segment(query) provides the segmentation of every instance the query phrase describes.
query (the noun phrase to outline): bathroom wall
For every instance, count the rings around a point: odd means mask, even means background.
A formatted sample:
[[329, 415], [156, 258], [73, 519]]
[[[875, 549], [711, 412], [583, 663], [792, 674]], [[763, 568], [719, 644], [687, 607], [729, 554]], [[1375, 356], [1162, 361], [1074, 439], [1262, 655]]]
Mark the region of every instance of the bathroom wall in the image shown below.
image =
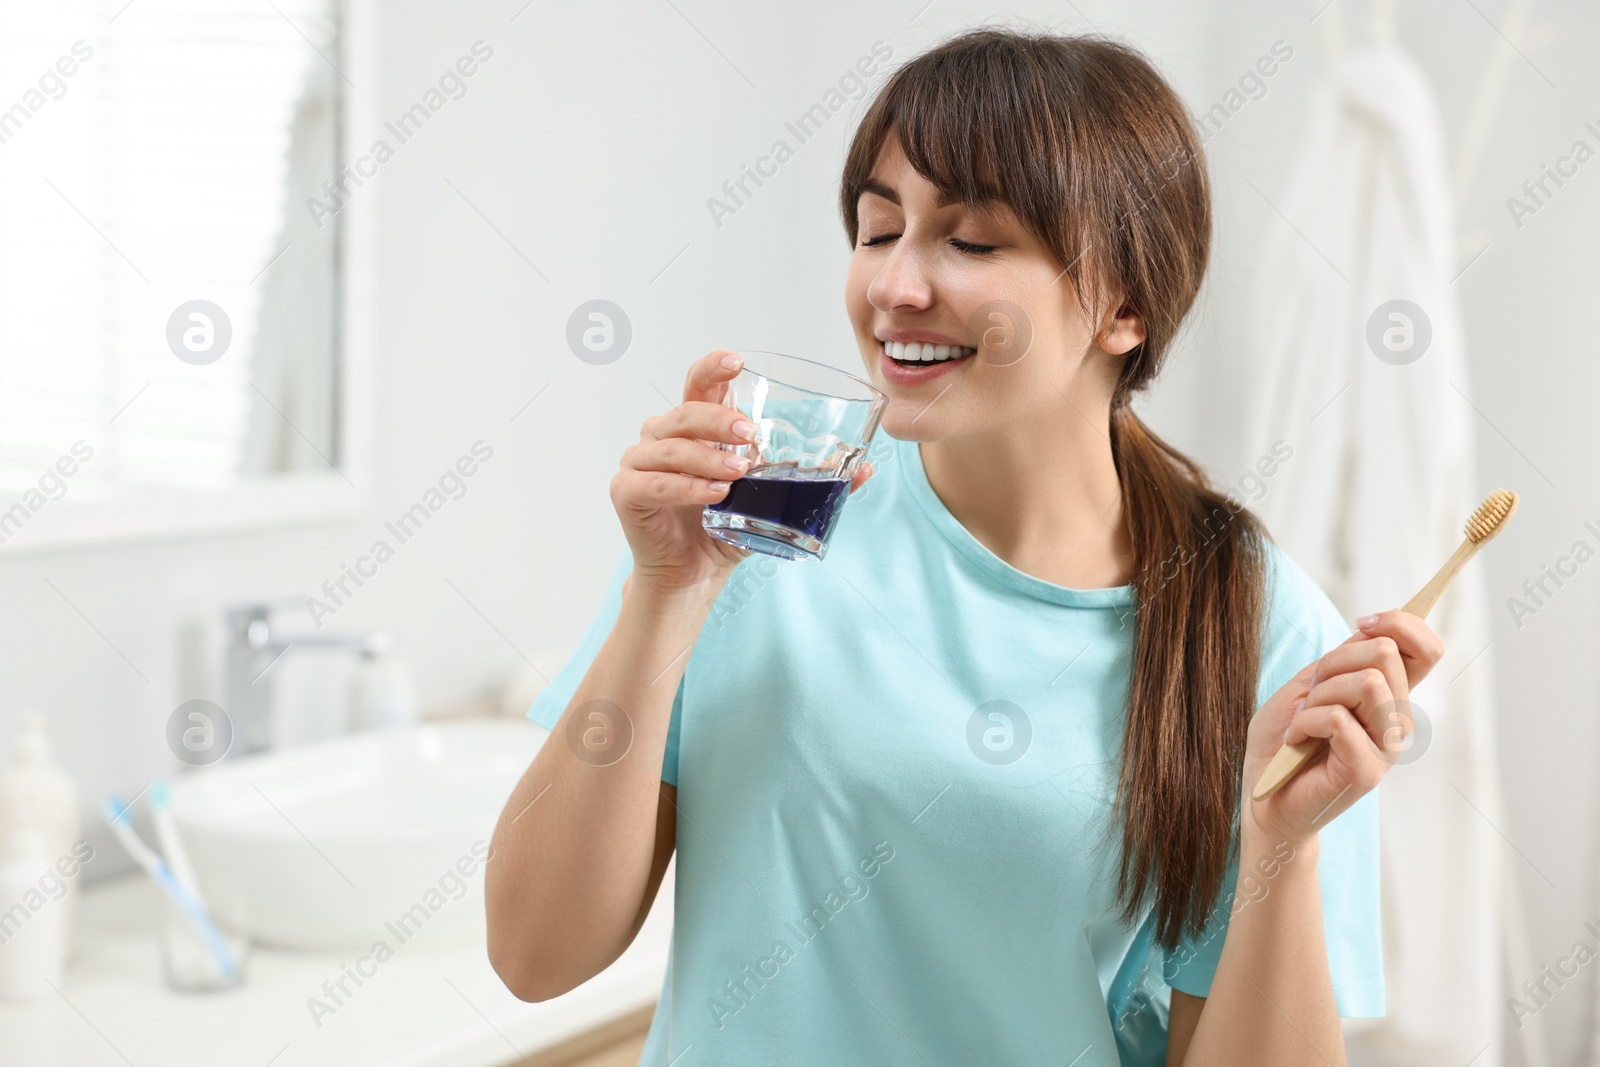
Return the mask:
[[[1205, 305], [1147, 409], [1155, 424], [1229, 479], [1256, 455], [1240, 438], [1250, 270], [1271, 211], [1244, 181], [1269, 190], [1282, 181], [1306, 94], [1324, 63], [1318, 4], [1233, 0], [980, 6], [937, 0], [865, 6], [829, 0], [780, 11], [709, 0], [590, 6], [500, 0], [438, 5], [407, 0], [382, 4], [380, 114], [401, 113], [480, 39], [493, 50], [460, 99], [450, 101], [359, 193], [380, 218], [378, 362], [371, 512], [355, 519], [242, 535], [0, 558], [0, 739], [23, 707], [43, 708], [87, 803], [174, 769], [162, 733], [173, 707], [215, 685], [189, 654], [184, 634], [213, 625], [230, 601], [313, 594], [478, 440], [494, 449], [462, 499], [450, 503], [329, 625], [387, 627], [414, 668], [424, 706], [450, 705], [490, 689], [526, 664], [551, 675], [577, 642], [621, 544], [606, 484], [641, 421], [680, 395], [685, 365], [713, 347], [768, 347], [848, 363], [856, 357], [840, 302], [847, 251], [835, 205], [841, 145], [861, 105], [852, 101], [733, 213], [715, 219], [706, 202], [767, 151], [795, 119], [882, 40], [902, 59], [953, 28], [1018, 12], [1042, 26], [1100, 29], [1129, 38], [1155, 56], [1193, 108], [1210, 107], [1276, 39], [1291, 42], [1297, 57], [1207, 145], [1216, 179], [1217, 239]], [[1507, 76], [1501, 114], [1463, 209], [1463, 256], [1491, 247], [1462, 279], [1478, 403], [1482, 484], [1516, 486], [1527, 498], [1516, 525], [1485, 561], [1496, 611], [1493, 643], [1510, 814], [1504, 833], [1555, 885], [1520, 866], [1536, 960], [1562, 955], [1595, 909], [1593, 763], [1600, 564], [1587, 569], [1519, 630], [1502, 603], [1600, 517], [1590, 415], [1600, 376], [1589, 312], [1600, 273], [1590, 246], [1600, 208], [1600, 163], [1517, 229], [1503, 201], [1579, 135], [1597, 84], [1578, 47], [1600, 29], [1591, 10], [1567, 3], [1536, 17]], [[1458, 139], [1507, 5], [1404, 4], [1400, 34], [1437, 82], [1450, 138]], [[596, 297], [620, 304], [633, 324], [633, 345], [618, 363], [592, 367], [572, 355], [563, 336], [572, 309]], [[1575, 1063], [1591, 1016], [1592, 974], [1543, 1014], [1557, 1063]], [[336, 715], [337, 669], [286, 663], [282, 684], [317, 715]], [[1359, 30], [1364, 5], [1342, 3], [1348, 31]], [[350, 130], [355, 151], [381, 131]]]

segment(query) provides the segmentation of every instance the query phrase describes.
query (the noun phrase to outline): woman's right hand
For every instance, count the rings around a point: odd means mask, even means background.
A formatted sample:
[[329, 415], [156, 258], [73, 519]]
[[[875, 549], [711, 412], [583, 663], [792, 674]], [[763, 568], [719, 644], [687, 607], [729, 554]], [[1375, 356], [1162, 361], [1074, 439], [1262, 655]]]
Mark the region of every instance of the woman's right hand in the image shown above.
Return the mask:
[[[755, 427], [741, 412], [722, 403], [726, 383], [737, 375], [744, 362], [734, 353], [718, 349], [697, 360], [687, 372], [682, 403], [643, 422], [639, 442], [624, 451], [618, 473], [611, 479], [610, 494], [632, 552], [635, 576], [667, 591], [683, 591], [707, 581], [724, 581], [738, 563], [753, 553], [711, 536], [702, 526], [703, 507], [724, 499], [733, 480], [742, 476], [750, 463], [745, 458], [714, 446], [719, 442], [742, 446], [754, 439]], [[852, 492], [872, 475], [872, 464], [863, 462], [852, 481]]]
[[634, 575], [670, 591], [686, 590], [708, 580], [722, 580], [749, 552], [710, 535], [702, 528], [702, 508], [725, 498], [731, 481], [743, 475], [749, 460], [715, 447], [716, 443], [747, 444], [756, 428], [741, 412], [721, 402], [726, 382], [736, 376], [743, 362], [733, 353], [715, 350], [692, 364], [685, 380], [682, 403], [643, 422], [639, 442], [623, 451], [619, 472], [611, 479], [609, 491], [634, 559]]

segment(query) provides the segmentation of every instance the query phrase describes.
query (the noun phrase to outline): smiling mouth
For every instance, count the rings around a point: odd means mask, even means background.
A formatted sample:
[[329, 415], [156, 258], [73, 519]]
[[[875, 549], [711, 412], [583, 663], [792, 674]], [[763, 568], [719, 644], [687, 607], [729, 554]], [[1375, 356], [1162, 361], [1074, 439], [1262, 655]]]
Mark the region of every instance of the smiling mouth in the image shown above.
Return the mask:
[[913, 342], [907, 343], [886, 341], [879, 344], [881, 352], [902, 367], [917, 367], [966, 358], [976, 354], [976, 348]]

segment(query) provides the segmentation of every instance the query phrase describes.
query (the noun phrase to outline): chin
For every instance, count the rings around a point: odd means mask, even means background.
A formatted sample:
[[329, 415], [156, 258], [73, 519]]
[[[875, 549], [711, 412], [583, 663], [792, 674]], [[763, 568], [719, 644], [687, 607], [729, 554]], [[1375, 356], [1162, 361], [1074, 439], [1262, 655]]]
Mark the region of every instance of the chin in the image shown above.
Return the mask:
[[941, 425], [937, 410], [919, 418], [923, 408], [921, 404], [891, 396], [880, 423], [879, 432], [898, 440], [920, 442], [934, 441], [946, 436], [945, 427]]

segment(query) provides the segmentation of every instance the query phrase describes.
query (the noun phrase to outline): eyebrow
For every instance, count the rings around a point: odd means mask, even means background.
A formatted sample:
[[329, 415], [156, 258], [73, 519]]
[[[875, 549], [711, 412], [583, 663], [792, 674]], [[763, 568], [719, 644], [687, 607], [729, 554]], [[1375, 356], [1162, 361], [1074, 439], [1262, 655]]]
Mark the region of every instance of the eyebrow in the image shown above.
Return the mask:
[[[899, 194], [891, 187], [877, 179], [869, 178], [863, 183], [862, 192], [877, 195], [898, 206], [903, 206]], [[1000, 202], [992, 198], [986, 198], [967, 206], [976, 212], [988, 214], [995, 214]], [[962, 202], [960, 197], [952, 193], [942, 193], [936, 205], [939, 210]]]

